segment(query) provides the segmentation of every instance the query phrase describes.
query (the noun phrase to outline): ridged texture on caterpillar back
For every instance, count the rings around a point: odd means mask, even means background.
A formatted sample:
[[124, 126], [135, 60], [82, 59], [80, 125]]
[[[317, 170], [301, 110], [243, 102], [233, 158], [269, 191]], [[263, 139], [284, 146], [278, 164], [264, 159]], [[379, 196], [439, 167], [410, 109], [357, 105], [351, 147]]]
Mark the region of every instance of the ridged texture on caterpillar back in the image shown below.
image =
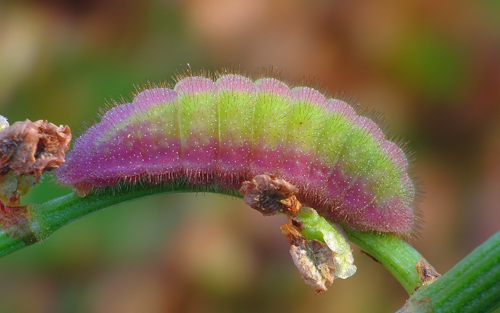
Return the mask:
[[414, 210], [415, 188], [407, 173], [408, 161], [399, 146], [386, 139], [378, 126], [368, 118], [360, 116], [345, 102], [335, 99], [328, 99], [315, 89], [307, 87], [290, 88], [285, 83], [273, 78], [263, 78], [256, 81], [236, 74], [222, 75], [216, 81], [202, 76], [191, 76], [180, 79], [174, 88], [149, 88], [138, 94], [131, 103], [119, 105], [106, 112], [99, 123], [89, 128], [85, 134], [76, 140], [73, 150], [67, 156], [66, 161], [57, 172], [58, 179], [63, 183], [74, 186], [84, 194], [91, 189], [116, 185], [120, 182], [134, 182], [143, 179], [150, 183], [166, 182], [181, 179], [194, 187], [213, 184], [225, 189], [238, 190], [243, 181], [267, 172], [280, 176], [299, 188], [298, 200], [317, 210], [330, 221], [343, 223], [356, 230], [370, 230], [408, 235], [414, 231], [417, 223]]

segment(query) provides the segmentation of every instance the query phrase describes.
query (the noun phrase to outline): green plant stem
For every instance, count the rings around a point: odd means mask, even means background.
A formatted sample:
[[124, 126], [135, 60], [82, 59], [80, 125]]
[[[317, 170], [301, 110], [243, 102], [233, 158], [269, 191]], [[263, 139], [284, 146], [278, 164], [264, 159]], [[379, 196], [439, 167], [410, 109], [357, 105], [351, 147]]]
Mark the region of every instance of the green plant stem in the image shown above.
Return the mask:
[[417, 262], [422, 258], [421, 254], [405, 241], [395, 235], [389, 234], [378, 234], [371, 232], [359, 232], [344, 228], [349, 240], [357, 245], [363, 250], [382, 264], [401, 284], [410, 295], [422, 283], [419, 276], [416, 266]]
[[33, 205], [30, 209], [30, 220], [31, 228], [36, 238], [40, 241], [44, 240], [50, 236], [53, 232], [65, 225], [85, 216], [112, 206], [134, 200], [162, 193], [172, 193], [193, 192], [192, 188], [180, 183], [164, 186], [142, 186], [138, 185], [134, 186], [128, 185], [124, 185], [117, 189], [109, 188], [90, 194], [82, 198], [73, 193], [44, 203], [39, 205]]
[[[51, 200], [41, 204], [32, 204], [27, 207], [29, 218], [26, 225], [18, 225], [17, 229], [3, 229], [0, 233], [0, 257], [4, 256], [36, 242], [41, 242], [49, 237], [53, 232], [66, 225], [85, 216], [112, 206], [134, 200], [158, 194], [197, 192], [210, 192], [230, 195], [234, 195], [234, 191], [221, 190], [215, 186], [210, 185], [203, 188], [194, 188], [181, 182], [172, 182], [172, 183], [153, 186], [145, 184], [123, 184], [117, 187], [111, 188], [105, 188], [92, 193], [84, 197], [80, 197], [73, 193]], [[12, 238], [8, 235], [15, 233], [18, 238]]]
[[[162, 193], [201, 192], [211, 192], [239, 196], [233, 191], [221, 190], [215, 186], [207, 186], [202, 189], [194, 189], [179, 181], [159, 186], [139, 185], [141, 184], [129, 185], [125, 184], [115, 188], [106, 188], [82, 198], [73, 193], [41, 204], [28, 205], [29, 218], [24, 225], [19, 225], [18, 229], [3, 229], [0, 233], [0, 256], [6, 255], [37, 242], [45, 240], [55, 231], [65, 225], [85, 216], [117, 204]], [[500, 300], [500, 233], [497, 233], [442, 277], [434, 282], [425, 285], [412, 295], [410, 303], [417, 303], [415, 311], [402, 311], [406, 312], [425, 312], [429, 307], [423, 308], [420, 300], [429, 298], [435, 312], [453, 311], [470, 312], [486, 312], [499, 306]], [[369, 232], [361, 232], [345, 229], [349, 239], [384, 265], [396, 278], [410, 294], [422, 284], [415, 264], [422, 258], [419, 253], [403, 240], [394, 235]], [[17, 238], [12, 238], [7, 235], [16, 234]]]
[[500, 307], [500, 232], [498, 232], [478, 247], [437, 280], [431, 284], [425, 285], [412, 295], [401, 312], [429, 312], [430, 308], [434, 312], [453, 312], [470, 313], [490, 312], [499, 307]]
[[3, 230], [1, 231], [0, 232], [0, 256], [2, 256], [7, 255], [20, 249], [26, 246], [26, 243], [22, 240], [18, 238], [13, 238], [8, 236], [4, 230]]
[[[29, 225], [22, 229], [28, 229], [31, 233], [20, 236], [25, 239], [9, 238], [4, 230], [0, 234], [0, 256], [4, 256], [35, 242], [40, 242], [46, 239], [55, 231], [63, 226], [87, 215], [114, 205], [149, 196], [162, 193], [203, 192], [212, 192], [240, 196], [234, 191], [222, 190], [214, 186], [206, 186], [202, 189], [195, 189], [181, 182], [175, 182], [159, 186], [139, 185], [141, 184], [130, 185], [124, 184], [116, 188], [106, 188], [82, 198], [73, 193], [41, 204], [33, 204], [28, 207], [30, 217], [28, 221]], [[420, 259], [421, 255], [402, 239], [392, 235], [383, 235], [367, 232], [366, 233], [347, 230], [348, 238], [378, 260], [397, 278], [410, 294], [420, 283], [415, 267], [416, 262]]]

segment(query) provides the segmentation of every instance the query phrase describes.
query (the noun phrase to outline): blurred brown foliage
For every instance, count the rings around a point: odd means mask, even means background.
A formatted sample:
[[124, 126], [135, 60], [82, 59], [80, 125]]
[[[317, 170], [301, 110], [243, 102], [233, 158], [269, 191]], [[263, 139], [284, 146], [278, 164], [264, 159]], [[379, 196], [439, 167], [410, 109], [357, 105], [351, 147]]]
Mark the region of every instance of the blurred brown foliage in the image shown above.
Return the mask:
[[[416, 1], [236, 0], [145, 1], [131, 0], [0, 1], [0, 113], [13, 121], [45, 119], [58, 124], [67, 124], [76, 132], [86, 129], [81, 122], [91, 123], [106, 100], [129, 97], [134, 84], [169, 80], [176, 70], [205, 68], [214, 70], [226, 65], [240, 65], [255, 74], [272, 64], [289, 76], [291, 81], [314, 80], [332, 94], [353, 95], [366, 110], [383, 112], [393, 134], [405, 139], [416, 160], [414, 169], [425, 195], [420, 207], [426, 221], [420, 236], [412, 244], [442, 273], [500, 228], [500, 18], [499, 1]], [[0, 312], [391, 312], [403, 306], [406, 293], [382, 266], [355, 250], [358, 273], [345, 281], [335, 281], [331, 290], [317, 297], [301, 280], [288, 255], [288, 245], [278, 232], [284, 216], [265, 218], [239, 201], [209, 196], [179, 195], [154, 198], [121, 206], [79, 221], [57, 232], [49, 241], [0, 259]], [[25, 202], [42, 202], [69, 191], [46, 180], [29, 194]]]

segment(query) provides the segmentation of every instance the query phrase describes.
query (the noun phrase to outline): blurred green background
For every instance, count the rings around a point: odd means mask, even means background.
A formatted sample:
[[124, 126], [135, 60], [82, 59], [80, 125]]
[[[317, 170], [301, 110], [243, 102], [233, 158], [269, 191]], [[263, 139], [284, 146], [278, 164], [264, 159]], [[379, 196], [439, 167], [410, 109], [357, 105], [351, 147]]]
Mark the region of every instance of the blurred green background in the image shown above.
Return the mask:
[[[272, 64], [294, 81], [315, 80], [332, 94], [354, 95], [365, 109], [383, 112], [393, 134], [406, 140], [415, 160], [414, 170], [425, 194], [420, 207], [425, 219], [424, 229], [413, 244], [442, 274], [500, 228], [500, 1], [406, 1], [194, 0], [190, 1], [130, 0], [44, 0], [36, 1], [0, 1], [0, 113], [11, 121], [44, 119], [71, 127], [75, 137], [97, 118], [99, 109], [110, 100], [130, 97], [135, 85], [168, 80], [176, 73], [190, 68], [216, 70], [225, 65], [240, 65], [255, 74]], [[64, 227], [45, 242], [25, 249], [0, 260], [0, 312], [393, 312], [402, 306], [407, 297], [403, 289], [385, 269], [354, 248], [358, 272], [351, 279], [336, 281], [328, 292], [318, 296], [302, 281], [289, 256], [289, 246], [277, 229], [285, 220], [284, 216], [265, 218], [239, 201], [212, 195], [174, 195], [157, 197], [115, 207]], [[47, 178], [26, 197], [23, 202], [41, 202], [68, 192]]]

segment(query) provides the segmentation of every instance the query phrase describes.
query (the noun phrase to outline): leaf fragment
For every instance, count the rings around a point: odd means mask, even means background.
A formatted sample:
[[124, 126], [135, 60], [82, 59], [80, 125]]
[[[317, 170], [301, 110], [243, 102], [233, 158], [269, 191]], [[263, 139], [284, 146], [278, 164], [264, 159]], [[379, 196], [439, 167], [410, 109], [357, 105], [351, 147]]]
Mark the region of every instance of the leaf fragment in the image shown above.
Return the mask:
[[290, 253], [293, 261], [305, 282], [314, 288], [317, 294], [324, 292], [331, 286], [334, 280], [335, 265], [334, 262], [334, 253], [326, 244], [316, 239], [308, 240], [305, 237], [296, 226], [289, 224], [283, 224], [280, 228], [284, 236], [292, 245], [290, 249]]

